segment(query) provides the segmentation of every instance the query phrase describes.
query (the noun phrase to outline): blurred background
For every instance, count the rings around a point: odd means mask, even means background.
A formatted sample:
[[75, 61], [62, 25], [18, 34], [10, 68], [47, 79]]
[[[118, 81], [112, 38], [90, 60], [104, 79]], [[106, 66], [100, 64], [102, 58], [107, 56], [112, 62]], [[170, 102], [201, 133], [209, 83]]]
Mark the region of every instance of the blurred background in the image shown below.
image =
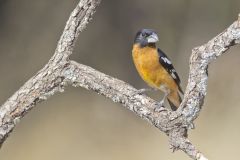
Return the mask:
[[[190, 159], [180, 151], [173, 154], [169, 149], [168, 138], [164, 134], [123, 107], [93, 92], [80, 88], [68, 87], [63, 94], [56, 94], [46, 101], [40, 104], [24, 117], [4, 144], [0, 152], [0, 160], [88, 160], [127, 160], [166, 159], [179, 160]], [[105, 73], [123, 80], [138, 88], [143, 88], [147, 86], [138, 76], [131, 59], [131, 51], [134, 35], [140, 28], [153, 28], [158, 32], [160, 39], [158, 46], [169, 55], [182, 80], [182, 85], [185, 89], [188, 76], [188, 63], [192, 48], [205, 43], [226, 28], [236, 19], [239, 12], [240, 0], [203, 0], [199, 1], [187, 0], [130, 0], [103, 0], [92, 21], [81, 35], [71, 58], [81, 63], [89, 65]], [[3, 103], [31, 77], [46, 64], [54, 52], [58, 40], [70, 13], [78, 2], [77, 0], [0, 0], [0, 102]], [[239, 124], [240, 118], [239, 70], [240, 64], [239, 45], [228, 51], [228, 55], [224, 55], [210, 65], [209, 72], [208, 93], [200, 117], [195, 121], [196, 129], [189, 132], [189, 139], [210, 159], [224, 160], [238, 157], [240, 141], [240, 128]], [[148, 95], [159, 101], [163, 95], [158, 91]]]

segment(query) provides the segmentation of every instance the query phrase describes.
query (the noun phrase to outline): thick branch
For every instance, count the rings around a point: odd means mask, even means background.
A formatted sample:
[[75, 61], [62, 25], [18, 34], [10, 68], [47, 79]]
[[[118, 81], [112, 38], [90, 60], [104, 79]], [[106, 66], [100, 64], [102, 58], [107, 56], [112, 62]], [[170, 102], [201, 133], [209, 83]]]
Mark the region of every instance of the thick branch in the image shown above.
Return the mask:
[[240, 19], [236, 21], [222, 33], [215, 37], [207, 43], [201, 46], [197, 47], [192, 50], [192, 54], [190, 58], [190, 70], [187, 88], [186, 89], [185, 94], [181, 108], [178, 112], [186, 117], [188, 122], [192, 122], [198, 116], [204, 101], [207, 92], [208, 66], [211, 62], [220, 56], [228, 50], [232, 46], [240, 43]]
[[42, 69], [33, 77], [22, 86], [18, 91], [3, 104], [0, 109], [0, 144], [2, 144], [13, 129], [18, 121], [31, 109], [39, 102], [45, 100], [50, 96], [59, 91], [63, 91], [64, 87], [68, 85], [79, 86], [96, 92], [109, 98], [115, 102], [120, 103], [128, 109], [132, 111], [158, 128], [169, 136], [171, 145], [174, 150], [178, 149], [182, 150], [193, 159], [206, 159], [190, 142], [187, 138], [187, 129], [192, 126], [193, 120], [197, 118], [201, 109], [206, 94], [207, 80], [207, 68], [210, 62], [219, 56], [232, 46], [240, 42], [240, 20], [236, 21], [225, 31], [204, 45], [194, 49], [190, 61], [190, 71], [188, 83], [184, 98], [180, 108], [175, 113], [165, 108], [157, 108], [157, 102], [146, 96], [137, 94], [136, 89], [128, 84], [122, 81], [95, 70], [92, 68], [69, 60], [69, 56], [72, 52], [79, 33], [85, 28], [95, 11], [96, 6], [99, 4], [100, 0], [81, 0], [70, 16], [62, 35], [58, 43], [55, 53], [46, 66]]

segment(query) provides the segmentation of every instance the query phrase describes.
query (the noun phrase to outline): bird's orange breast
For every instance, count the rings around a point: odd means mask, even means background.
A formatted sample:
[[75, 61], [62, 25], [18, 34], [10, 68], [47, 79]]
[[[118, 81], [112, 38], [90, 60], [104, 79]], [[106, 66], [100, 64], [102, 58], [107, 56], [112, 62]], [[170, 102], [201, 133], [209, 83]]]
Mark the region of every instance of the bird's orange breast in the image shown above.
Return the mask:
[[157, 88], [163, 90], [162, 86], [165, 86], [170, 89], [174, 89], [176, 86], [175, 82], [174, 81], [170, 75], [167, 72], [160, 64], [159, 62], [159, 58], [158, 53], [156, 48], [152, 47], [145, 47], [141, 48], [138, 44], [135, 44], [133, 47], [132, 54], [134, 63], [138, 72], [144, 81], [149, 85], [154, 88]]

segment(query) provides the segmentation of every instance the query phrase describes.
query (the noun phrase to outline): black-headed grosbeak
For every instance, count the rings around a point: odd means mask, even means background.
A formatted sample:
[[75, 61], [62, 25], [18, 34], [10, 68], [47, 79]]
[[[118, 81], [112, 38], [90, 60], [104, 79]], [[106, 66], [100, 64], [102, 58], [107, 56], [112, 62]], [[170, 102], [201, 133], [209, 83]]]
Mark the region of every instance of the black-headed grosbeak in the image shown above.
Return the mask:
[[[151, 87], [162, 91], [165, 93], [164, 97], [160, 102], [161, 105], [163, 105], [165, 99], [167, 98], [170, 105], [173, 110], [176, 110], [179, 106], [181, 102], [181, 98], [179, 92], [183, 94], [183, 92], [180, 86], [180, 79], [177, 73], [168, 57], [158, 48], [156, 48], [156, 44], [159, 40], [156, 32], [150, 29], [141, 29], [136, 35], [134, 42], [132, 53], [134, 63], [138, 72], [143, 80]], [[144, 89], [140, 91], [145, 91]]]

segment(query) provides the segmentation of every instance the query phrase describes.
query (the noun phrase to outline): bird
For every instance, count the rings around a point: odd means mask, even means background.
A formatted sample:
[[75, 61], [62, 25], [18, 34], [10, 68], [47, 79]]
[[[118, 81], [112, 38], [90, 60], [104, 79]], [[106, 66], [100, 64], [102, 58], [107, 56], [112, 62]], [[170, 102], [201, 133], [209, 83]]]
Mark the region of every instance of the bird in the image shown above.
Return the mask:
[[[136, 34], [133, 45], [132, 54], [133, 61], [138, 72], [140, 76], [151, 88], [151, 89], [163, 91], [164, 95], [163, 99], [159, 102], [162, 107], [167, 97], [167, 99], [172, 110], [175, 112], [180, 105], [182, 100], [180, 94], [183, 94], [183, 91], [180, 85], [180, 79], [177, 73], [170, 60], [167, 56], [161, 49], [156, 47], [156, 44], [159, 40], [157, 33], [152, 29], [140, 29]], [[142, 93], [150, 89], [140, 89], [138, 93]]]

